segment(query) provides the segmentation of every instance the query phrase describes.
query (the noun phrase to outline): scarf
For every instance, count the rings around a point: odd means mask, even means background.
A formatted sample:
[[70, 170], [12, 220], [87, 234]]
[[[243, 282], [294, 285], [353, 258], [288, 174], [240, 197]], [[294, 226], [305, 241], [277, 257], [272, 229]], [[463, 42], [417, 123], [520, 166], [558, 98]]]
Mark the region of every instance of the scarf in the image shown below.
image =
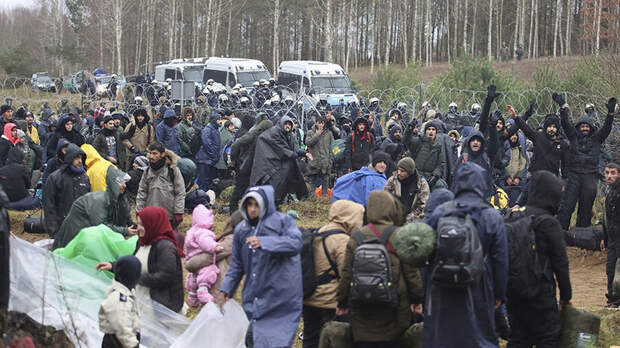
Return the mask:
[[181, 258], [185, 256], [182, 250], [178, 245], [171, 225], [167, 213], [163, 208], [154, 206], [148, 206], [137, 213], [145, 229], [145, 236], [139, 237], [138, 244], [141, 246], [151, 245], [162, 239], [166, 239], [172, 242], [176, 248]]
[[155, 171], [160, 169], [165, 165], [166, 161], [166, 157], [165, 157], [154, 163], [152, 162], [149, 164], [152, 169], [155, 170]]
[[71, 172], [77, 175], [85, 173], [85, 169], [83, 165], [79, 168], [74, 167], [73, 165], [69, 165], [69, 167], [71, 170]]

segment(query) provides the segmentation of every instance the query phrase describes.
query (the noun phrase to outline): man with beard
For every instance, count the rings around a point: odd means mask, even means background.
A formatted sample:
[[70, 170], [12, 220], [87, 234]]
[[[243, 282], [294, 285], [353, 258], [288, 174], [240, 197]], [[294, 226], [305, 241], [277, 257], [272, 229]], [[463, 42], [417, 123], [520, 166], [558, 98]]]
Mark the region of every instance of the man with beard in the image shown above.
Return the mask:
[[419, 172], [427, 181], [432, 190], [439, 188], [446, 188], [447, 184], [443, 179], [444, 172], [446, 164], [446, 158], [442, 144], [438, 139], [437, 132], [440, 127], [437, 119], [424, 124], [424, 135], [418, 135], [413, 133], [414, 125], [410, 124], [405, 132], [404, 142], [416, 164]]
[[133, 112], [133, 116], [130, 120], [130, 122], [125, 129], [122, 135], [123, 142], [127, 149], [133, 154], [145, 154], [149, 145], [155, 141], [155, 132], [153, 126], [149, 123], [150, 119], [147, 112], [144, 108], [139, 108]]
[[314, 187], [315, 188], [322, 187], [324, 195], [327, 195], [329, 184], [329, 176], [332, 165], [331, 145], [334, 140], [333, 133], [326, 128], [326, 118], [319, 118], [316, 122], [313, 130], [308, 133], [306, 144], [314, 160], [308, 162], [307, 169], [307, 174]]
[[567, 184], [558, 216], [563, 228], [568, 229], [571, 217], [578, 200], [579, 204], [576, 227], [591, 227], [592, 207], [596, 197], [599, 174], [599, 166], [601, 146], [610, 134], [616, 106], [616, 98], [610, 98], [606, 105], [608, 113], [603, 126], [598, 131], [594, 127], [593, 121], [587, 116], [582, 116], [574, 127], [568, 116], [568, 106], [561, 95], [554, 93], [553, 98], [560, 107], [560, 115], [562, 127], [570, 143], [570, 152], [568, 157], [566, 178]]
[[368, 121], [362, 117], [358, 117], [353, 124], [353, 133], [346, 138], [345, 147], [345, 168], [349, 170], [349, 172], [357, 170], [367, 165], [370, 160], [370, 155], [374, 146], [374, 138], [369, 131], [368, 126]]
[[420, 219], [424, 218], [424, 213], [426, 202], [430, 194], [429, 186], [426, 180], [421, 176], [416, 168], [416, 165], [413, 159], [409, 157], [405, 157], [398, 162], [397, 172], [389, 178], [384, 187], [385, 190], [397, 197], [402, 204], [403, 214], [406, 218], [406, 222], [409, 223], [416, 219]]
[[381, 144], [380, 150], [390, 155], [392, 161], [391, 165], [394, 165], [400, 158], [403, 153], [406, 149], [402, 141], [402, 128], [398, 125], [394, 124], [390, 129], [389, 134], [384, 140]]
[[158, 124], [156, 128], [156, 137], [157, 141], [161, 142], [168, 149], [174, 152], [175, 154], [180, 155], [181, 151], [180, 144], [179, 145], [178, 126], [175, 111], [171, 109], [167, 109], [164, 113], [163, 121]]
[[95, 138], [92, 145], [102, 157], [121, 168], [125, 167], [125, 150], [122, 148], [119, 134], [116, 130], [114, 123], [114, 121], [111, 116], [106, 116], [104, 119], [104, 128]]
[[250, 180], [250, 186], [270, 185], [274, 187], [275, 193], [275, 198], [277, 205], [281, 204], [288, 193], [295, 193], [298, 199], [304, 199], [307, 195], [307, 189], [304, 181], [296, 161], [299, 157], [306, 157], [312, 161], [312, 156], [295, 146], [295, 141], [292, 134], [293, 126], [293, 120], [287, 116], [283, 116], [278, 125], [266, 131], [259, 136], [256, 143], [255, 155]]
[[605, 208], [604, 237], [600, 248], [607, 253], [607, 259], [606, 272], [608, 281], [607, 286], [608, 290], [606, 294], [608, 305], [612, 307], [616, 307], [620, 306], [620, 293], [614, 293], [613, 288], [613, 282], [618, 280], [614, 278], [617, 260], [620, 259], [620, 166], [615, 163], [608, 163], [605, 168], [605, 180], [608, 186], [608, 189], [605, 195]]

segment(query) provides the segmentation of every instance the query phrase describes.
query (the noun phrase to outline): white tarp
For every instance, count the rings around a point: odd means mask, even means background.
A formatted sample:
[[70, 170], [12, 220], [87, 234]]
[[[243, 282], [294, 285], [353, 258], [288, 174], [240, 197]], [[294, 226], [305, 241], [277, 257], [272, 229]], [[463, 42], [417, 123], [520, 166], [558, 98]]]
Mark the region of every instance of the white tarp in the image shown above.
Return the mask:
[[[9, 309], [27, 314], [37, 322], [64, 330], [76, 347], [100, 347], [103, 334], [99, 331], [98, 314], [100, 304], [111, 280], [94, 269], [88, 268], [53, 254], [49, 251], [18, 238], [11, 238], [11, 293]], [[190, 346], [211, 347], [243, 347], [243, 339], [248, 322], [242, 309], [234, 300], [225, 304], [223, 316], [214, 304], [206, 305], [193, 322], [187, 318], [153, 301], [139, 299], [141, 318], [141, 346], [148, 347]]]

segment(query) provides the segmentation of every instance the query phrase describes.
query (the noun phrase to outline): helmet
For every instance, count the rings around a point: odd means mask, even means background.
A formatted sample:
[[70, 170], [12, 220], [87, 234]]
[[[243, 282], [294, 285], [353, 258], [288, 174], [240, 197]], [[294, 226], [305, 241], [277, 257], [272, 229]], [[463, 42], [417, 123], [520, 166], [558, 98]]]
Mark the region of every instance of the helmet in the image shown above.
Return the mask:
[[242, 85], [241, 84], [237, 84], [231, 89], [236, 90], [238, 90], [242, 88]]
[[407, 108], [407, 104], [403, 102], [399, 102], [397, 105], [397, 108], [400, 109], [405, 109]]
[[269, 79], [269, 82], [275, 82], [276, 81], [275, 78], [273, 78], [273, 77]]
[[155, 79], [153, 79], [151, 83], [153, 84], [157, 84], [159, 82]]
[[449, 104], [449, 108], [457, 108], [458, 106], [456, 102], [452, 102]]
[[115, 78], [118, 76], [116, 74], [111, 74], [113, 75], [110, 77]]
[[240, 99], [240, 103], [243, 104], [249, 103], [249, 98], [245, 97], [241, 97]]
[[269, 99], [265, 101], [263, 105], [264, 106], [271, 106], [271, 100]]
[[593, 113], [595, 111], [594, 106], [592, 103], [587, 103], [585, 107], [585, 110], [587, 114]]
[[289, 96], [286, 96], [284, 100], [286, 104], [291, 105], [293, 104], [293, 100], [292, 96], [288, 95]]
[[208, 79], [207, 82], [208, 85], [210, 85], [214, 83], [215, 81], [212, 79]]
[[235, 96], [237, 96], [239, 93], [239, 91], [237, 90], [232, 90], [231, 94]]
[[280, 102], [280, 98], [278, 94], [274, 94], [272, 98], [271, 99], [272, 103], [278, 103]]
[[303, 101], [302, 100], [298, 100], [297, 103], [298, 108], [299, 106], [303, 106]]
[[242, 88], [239, 92], [239, 94], [243, 96], [247, 96], [248, 93], [246, 89], [244, 88]]
[[229, 98], [228, 97], [226, 94], [221, 94], [218, 99], [219, 99], [220, 102], [228, 101]]
[[135, 102], [142, 102], [143, 100], [141, 96], [136, 96], [134, 99]]
[[164, 80], [168, 83], [172, 82], [172, 79], [170, 78], [168, 78]]
[[231, 120], [232, 123], [235, 127], [237, 129], [241, 128], [242, 124], [241, 120], [235, 117]]
[[260, 85], [264, 85], [267, 84], [267, 80], [263, 79], [259, 79], [261, 80], [259, 81]]
[[476, 103], [473, 103], [471, 107], [471, 111], [474, 112], [478, 112], [482, 109], [481, 108], [480, 104]]
[[256, 81], [254, 82], [253, 83], [253, 87], [259, 87], [260, 85], [261, 84], [257, 81]]
[[327, 96], [323, 95], [322, 94], [319, 98], [320, 101], [324, 101], [327, 102]]
[[428, 101], [424, 101], [421, 106], [423, 108], [427, 107], [427, 105], [428, 107], [430, 103]]
[[374, 97], [369, 100], [370, 104], [377, 103], [379, 103], [379, 99], [375, 97]]

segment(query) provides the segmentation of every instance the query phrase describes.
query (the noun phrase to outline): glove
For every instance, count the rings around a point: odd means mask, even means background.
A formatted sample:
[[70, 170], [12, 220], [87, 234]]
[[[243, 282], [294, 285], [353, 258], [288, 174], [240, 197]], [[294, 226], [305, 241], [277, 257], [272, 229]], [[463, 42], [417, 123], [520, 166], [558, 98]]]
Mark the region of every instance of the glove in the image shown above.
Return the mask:
[[553, 93], [552, 98], [557, 104], [561, 107], [566, 104], [565, 98], [561, 96], [561, 95], [557, 93]]
[[613, 97], [609, 99], [606, 105], [608, 112], [608, 114], [613, 114], [615, 111], [616, 106], [617, 102], [616, 98]]
[[497, 92], [496, 91], [496, 86], [494, 85], [490, 85], [487, 90], [487, 100], [492, 101], [496, 98], [502, 94]]
[[175, 224], [179, 225], [180, 224], [182, 223], [184, 218], [183, 214], [175, 214], [174, 216], [174, 220]]
[[527, 109], [526, 114], [528, 117], [532, 115], [534, 112], [537, 106], [536, 102], [532, 101], [531, 100], [528, 110]]

